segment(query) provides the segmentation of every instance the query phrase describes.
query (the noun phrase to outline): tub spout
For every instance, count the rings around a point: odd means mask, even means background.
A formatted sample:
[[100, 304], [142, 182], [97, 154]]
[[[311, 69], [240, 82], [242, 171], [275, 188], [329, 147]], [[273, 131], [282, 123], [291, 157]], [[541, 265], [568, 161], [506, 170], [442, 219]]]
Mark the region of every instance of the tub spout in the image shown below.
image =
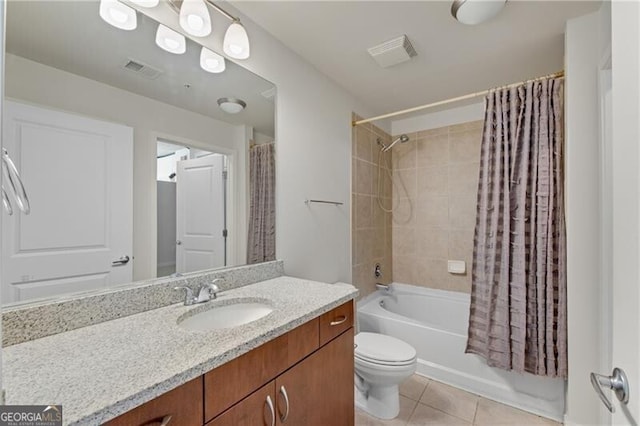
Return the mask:
[[388, 292], [392, 290], [388, 284], [376, 283], [376, 287], [380, 290], [384, 290]]

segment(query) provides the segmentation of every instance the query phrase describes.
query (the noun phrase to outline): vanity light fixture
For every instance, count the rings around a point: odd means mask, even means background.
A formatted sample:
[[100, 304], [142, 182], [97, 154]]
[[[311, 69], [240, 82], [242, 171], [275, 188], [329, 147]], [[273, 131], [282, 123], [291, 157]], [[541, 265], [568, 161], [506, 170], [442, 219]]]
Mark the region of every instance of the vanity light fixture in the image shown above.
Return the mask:
[[451, 13], [455, 19], [464, 24], [471, 25], [476, 25], [484, 22], [496, 16], [506, 4], [507, 0], [455, 0], [452, 5], [451, 9]]
[[217, 102], [220, 108], [224, 111], [230, 114], [236, 114], [240, 112], [246, 108], [247, 104], [243, 101], [239, 99], [235, 98], [230, 98], [224, 97], [226, 98], [218, 98]]
[[156, 6], [159, 4], [159, 0], [129, 0], [133, 3], [139, 6], [147, 8], [151, 8]]
[[213, 73], [220, 73], [224, 71], [226, 67], [225, 60], [222, 56], [202, 46], [200, 58], [200, 65], [202, 69], [208, 72]]
[[250, 55], [250, 47], [247, 32], [238, 19], [235, 19], [228, 28], [224, 36], [223, 47], [224, 52], [231, 57], [237, 59], [247, 59]]
[[156, 43], [159, 47], [168, 52], [175, 54], [181, 54], [185, 53], [186, 49], [186, 42], [185, 37], [181, 34], [159, 23], [156, 35]]
[[134, 30], [137, 26], [137, 20], [136, 11], [132, 8], [124, 4], [117, 0], [100, 0], [99, 15], [103, 20], [117, 28], [125, 30]]
[[198, 37], [204, 37], [210, 34], [212, 30], [211, 18], [204, 0], [183, 0], [180, 8], [179, 17], [180, 26], [190, 35]]

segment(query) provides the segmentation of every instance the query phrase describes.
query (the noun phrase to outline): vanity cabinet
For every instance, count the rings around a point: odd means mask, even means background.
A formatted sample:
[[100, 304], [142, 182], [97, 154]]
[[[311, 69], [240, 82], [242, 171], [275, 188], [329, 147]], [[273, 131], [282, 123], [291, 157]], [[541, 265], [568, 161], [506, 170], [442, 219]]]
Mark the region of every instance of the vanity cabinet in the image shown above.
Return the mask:
[[107, 423], [110, 426], [149, 426], [153, 425], [208, 426], [354, 426], [354, 323], [353, 300], [303, 324], [288, 332], [141, 406], [134, 409]]

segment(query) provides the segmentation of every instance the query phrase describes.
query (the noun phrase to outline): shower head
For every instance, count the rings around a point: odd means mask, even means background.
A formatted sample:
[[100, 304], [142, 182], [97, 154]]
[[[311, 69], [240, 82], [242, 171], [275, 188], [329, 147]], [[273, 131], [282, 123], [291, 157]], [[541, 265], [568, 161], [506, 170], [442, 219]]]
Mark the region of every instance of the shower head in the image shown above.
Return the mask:
[[386, 146], [383, 145], [382, 152], [386, 152], [390, 150], [393, 146], [399, 142], [401, 143], [405, 143], [409, 141], [409, 137], [405, 134], [402, 134], [402, 135], [395, 139], [390, 145]]

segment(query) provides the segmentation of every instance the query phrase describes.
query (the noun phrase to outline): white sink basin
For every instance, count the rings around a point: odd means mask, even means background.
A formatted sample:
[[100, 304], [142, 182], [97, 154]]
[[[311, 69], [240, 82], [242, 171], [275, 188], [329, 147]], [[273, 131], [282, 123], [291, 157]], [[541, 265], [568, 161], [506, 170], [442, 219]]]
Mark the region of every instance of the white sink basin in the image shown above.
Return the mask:
[[178, 325], [181, 327], [191, 331], [205, 331], [235, 327], [255, 321], [271, 313], [273, 310], [270, 306], [263, 303], [255, 302], [241, 302], [237, 303], [219, 306], [214, 306], [207, 310], [188, 316], [183, 319], [178, 319]]

